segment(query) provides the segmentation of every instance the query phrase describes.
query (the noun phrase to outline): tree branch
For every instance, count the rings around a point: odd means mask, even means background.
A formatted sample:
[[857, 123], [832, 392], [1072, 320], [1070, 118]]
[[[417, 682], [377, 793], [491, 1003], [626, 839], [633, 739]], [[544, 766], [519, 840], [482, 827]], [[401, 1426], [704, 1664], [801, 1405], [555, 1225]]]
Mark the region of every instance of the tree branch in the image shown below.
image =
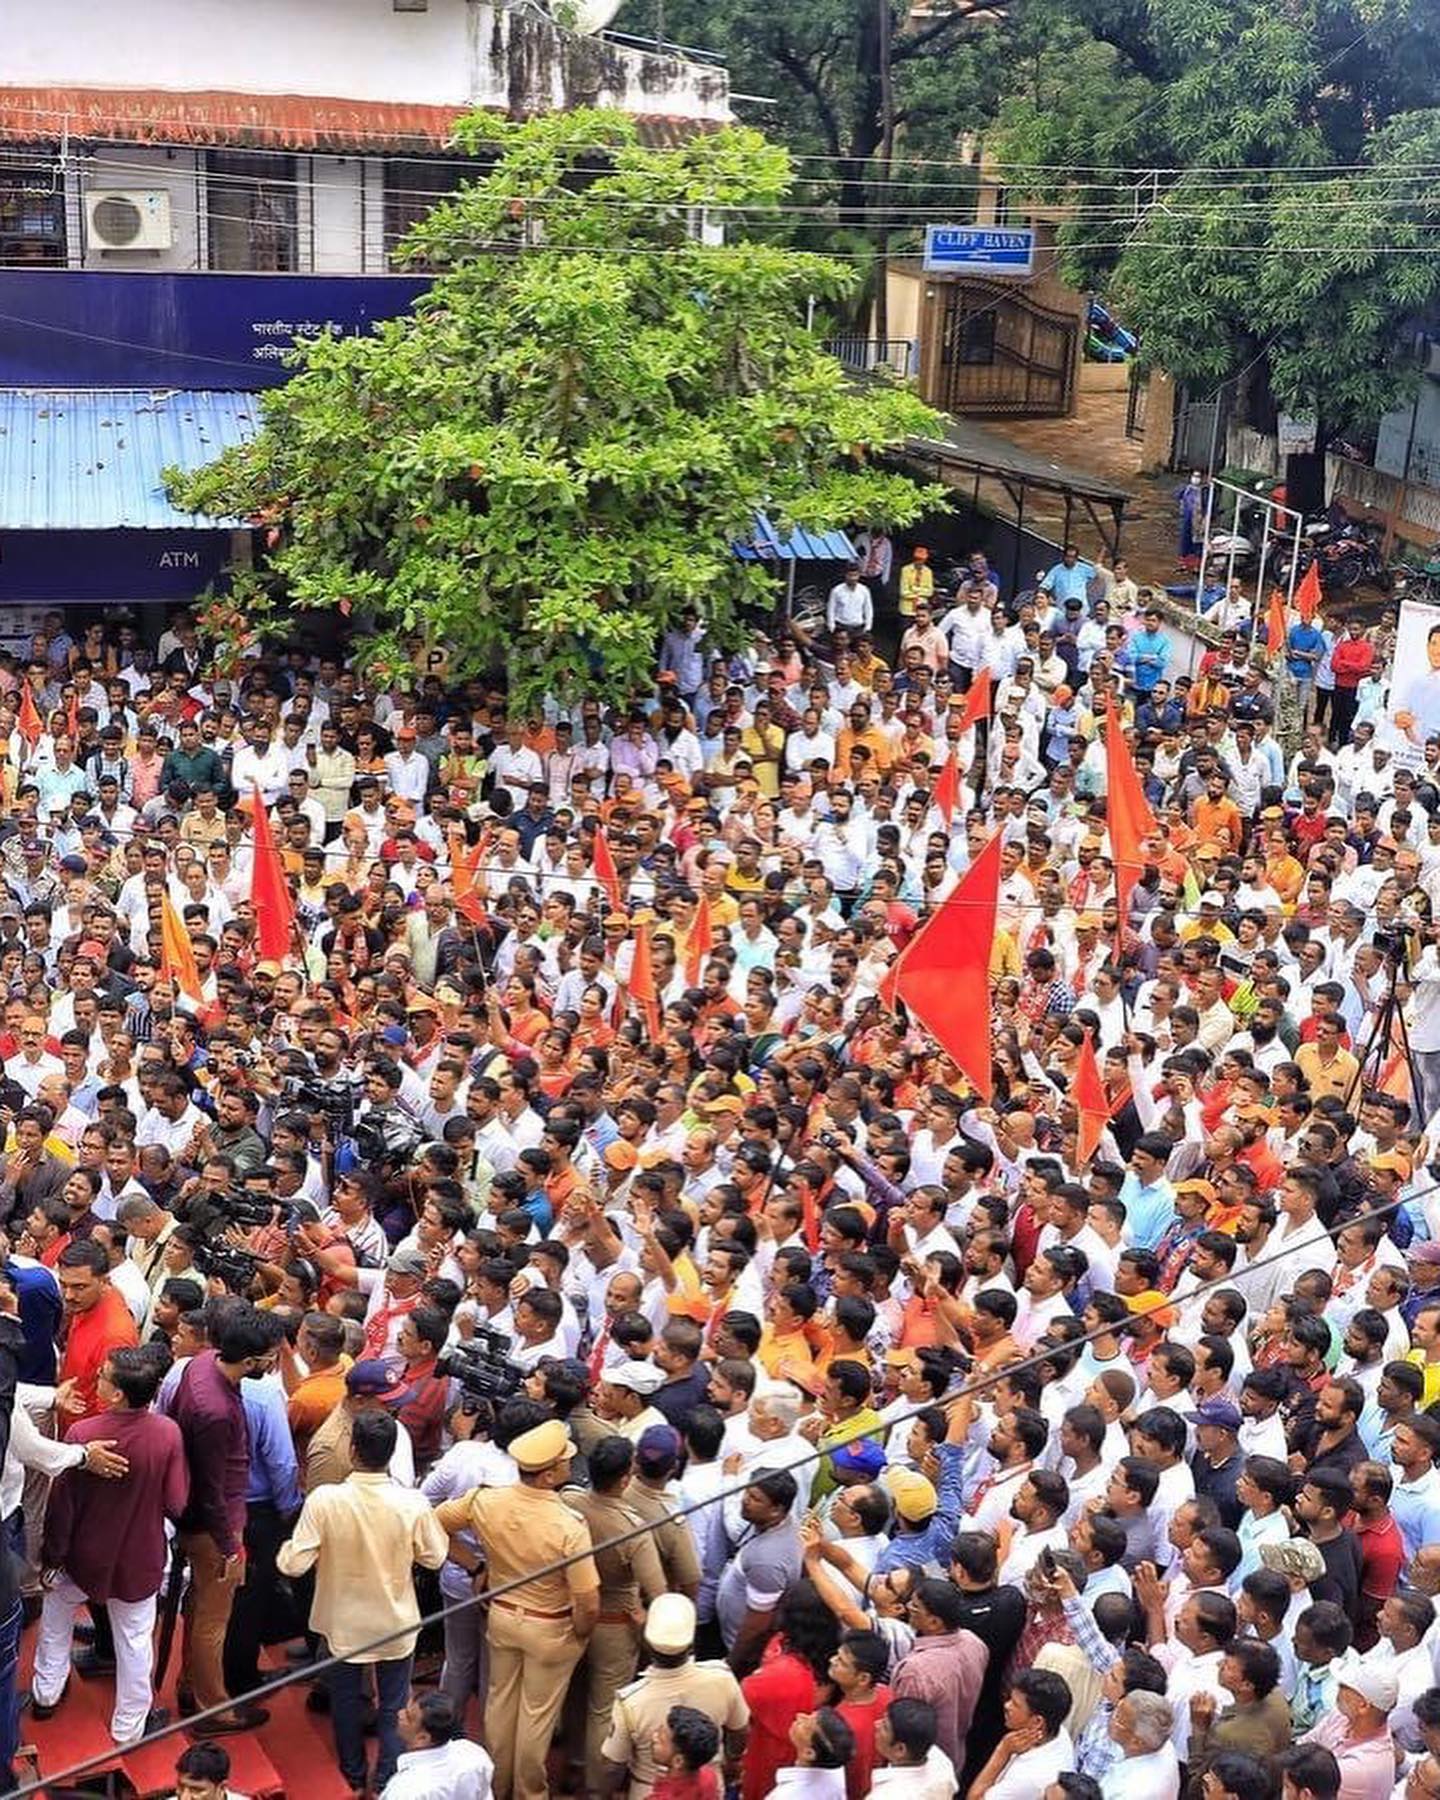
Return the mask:
[[773, 56], [776, 61], [811, 99], [817, 108], [826, 142], [832, 154], [837, 157], [841, 154], [841, 140], [839, 122], [832, 104], [817, 75], [783, 35], [774, 43]]
[[897, 37], [892, 52], [892, 62], [911, 61], [932, 43], [949, 33], [957, 25], [976, 22], [999, 23], [1005, 16], [1004, 5], [985, 4], [980, 0], [970, 3], [960, 5], [933, 20], [921, 29]]

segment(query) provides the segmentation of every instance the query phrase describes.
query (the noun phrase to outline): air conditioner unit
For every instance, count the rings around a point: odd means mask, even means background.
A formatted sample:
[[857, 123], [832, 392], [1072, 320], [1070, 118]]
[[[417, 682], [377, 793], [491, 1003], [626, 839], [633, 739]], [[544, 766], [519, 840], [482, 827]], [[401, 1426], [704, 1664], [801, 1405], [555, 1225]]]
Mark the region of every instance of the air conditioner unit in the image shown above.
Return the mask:
[[102, 251], [137, 251], [170, 249], [173, 243], [170, 193], [166, 190], [138, 190], [104, 189], [87, 192], [85, 196], [87, 230], [90, 243]]

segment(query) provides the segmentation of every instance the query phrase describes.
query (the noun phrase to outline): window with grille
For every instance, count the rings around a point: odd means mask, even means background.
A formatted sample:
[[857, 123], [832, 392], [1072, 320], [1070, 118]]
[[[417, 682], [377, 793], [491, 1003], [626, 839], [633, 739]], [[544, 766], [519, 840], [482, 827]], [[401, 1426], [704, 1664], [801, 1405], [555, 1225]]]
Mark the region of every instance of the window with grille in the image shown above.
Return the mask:
[[295, 158], [214, 150], [207, 155], [208, 266], [213, 270], [280, 272], [295, 271], [298, 260]]
[[58, 166], [41, 151], [0, 151], [0, 267], [62, 265], [66, 262], [66, 243], [63, 180]]

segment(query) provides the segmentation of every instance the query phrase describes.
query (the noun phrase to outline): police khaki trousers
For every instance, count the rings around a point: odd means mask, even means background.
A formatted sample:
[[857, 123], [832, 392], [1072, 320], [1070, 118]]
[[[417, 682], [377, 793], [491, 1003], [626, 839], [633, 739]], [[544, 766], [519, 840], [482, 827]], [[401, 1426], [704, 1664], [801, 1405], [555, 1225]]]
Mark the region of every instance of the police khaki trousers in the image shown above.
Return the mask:
[[485, 1701], [485, 1736], [494, 1764], [493, 1790], [497, 1800], [547, 1800], [546, 1757], [573, 1670], [585, 1648], [575, 1635], [569, 1616], [550, 1620], [497, 1603], [491, 1604], [487, 1633], [490, 1656], [490, 1679]]
[[585, 1653], [584, 1669], [586, 1704], [585, 1744], [586, 1791], [593, 1794], [602, 1791], [605, 1763], [600, 1750], [609, 1733], [615, 1701], [620, 1689], [635, 1679], [638, 1664], [639, 1636], [629, 1621], [603, 1619], [594, 1628]]

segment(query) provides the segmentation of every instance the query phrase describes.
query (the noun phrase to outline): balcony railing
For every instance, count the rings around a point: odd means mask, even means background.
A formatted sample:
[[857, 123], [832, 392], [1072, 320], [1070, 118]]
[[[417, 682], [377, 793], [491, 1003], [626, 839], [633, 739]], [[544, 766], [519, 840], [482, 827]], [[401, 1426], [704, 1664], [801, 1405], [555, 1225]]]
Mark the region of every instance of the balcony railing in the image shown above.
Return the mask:
[[901, 378], [913, 378], [919, 373], [919, 343], [915, 338], [889, 338], [884, 340], [864, 337], [837, 337], [826, 341], [824, 348], [847, 368], [857, 373], [868, 373], [886, 366]]

